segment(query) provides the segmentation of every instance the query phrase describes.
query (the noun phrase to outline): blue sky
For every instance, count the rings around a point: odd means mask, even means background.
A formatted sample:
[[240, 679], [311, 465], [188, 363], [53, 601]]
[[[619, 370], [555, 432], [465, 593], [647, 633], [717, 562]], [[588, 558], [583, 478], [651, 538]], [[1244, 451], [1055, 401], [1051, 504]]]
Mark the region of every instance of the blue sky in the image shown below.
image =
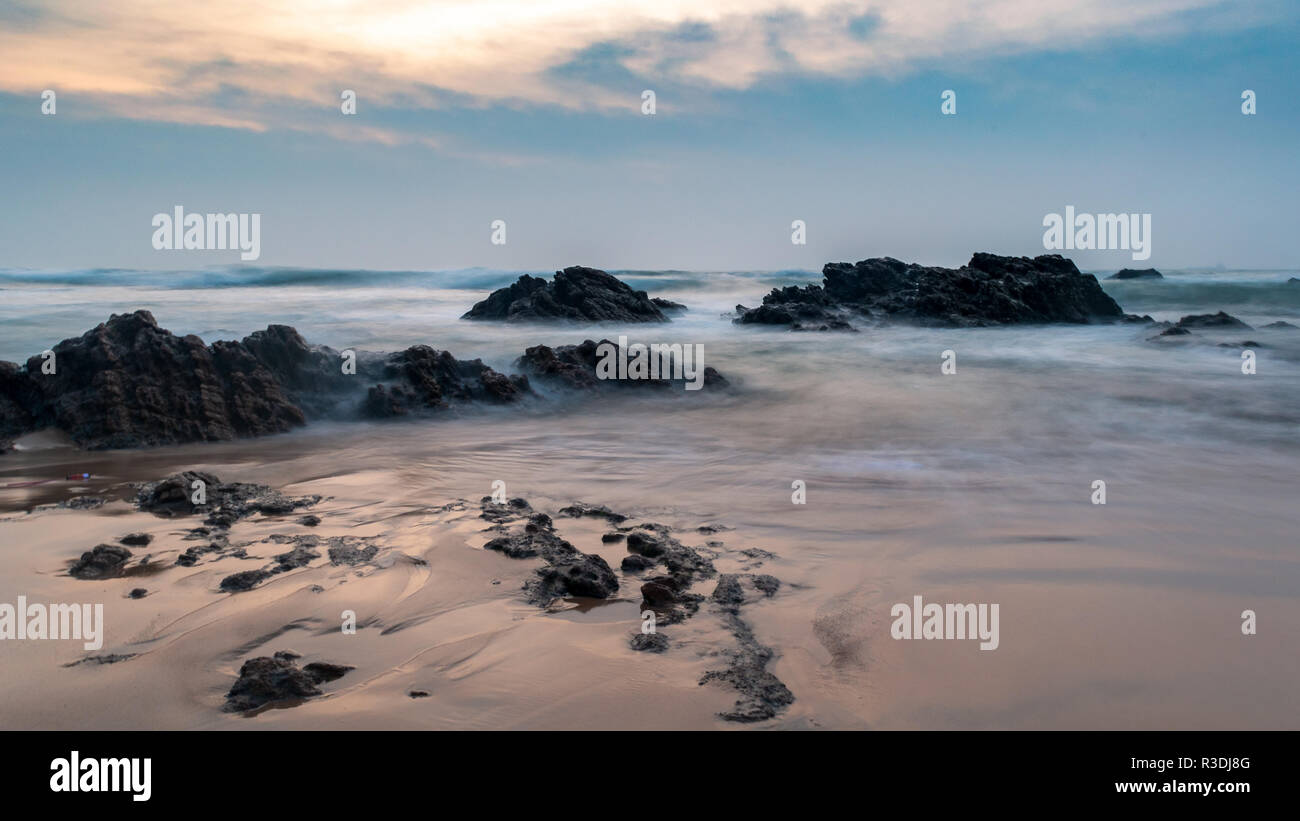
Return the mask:
[[[1037, 4], [1026, 20], [1017, 3], [986, 3], [981, 16], [939, 26], [892, 3], [842, 4], [750, 13], [695, 2], [656, 20], [589, 3], [526, 20], [497, 15], [491, 28], [460, 5], [396, 3], [406, 16], [368, 31], [365, 4], [344, 21], [367, 33], [352, 48], [333, 39], [337, 25], [299, 36], [293, 25], [257, 32], [278, 49], [255, 52], [232, 32], [214, 31], [185, 48], [146, 47], [179, 22], [146, 16], [97, 19], [92, 7], [70, 2], [0, 5], [0, 177], [0, 267], [65, 268], [96, 267], [188, 268], [239, 262], [231, 252], [158, 252], [150, 246], [152, 215], [182, 204], [187, 211], [262, 213], [262, 265], [432, 270], [476, 266], [537, 271], [579, 264], [608, 268], [817, 269], [825, 262], [886, 255], [933, 264], [960, 264], [976, 249], [1011, 254], [1042, 254], [1042, 217], [1073, 204], [1079, 211], [1152, 213], [1152, 257], [1140, 266], [1300, 267], [1293, 236], [1299, 188], [1300, 13], [1295, 3], [1098, 3], [1088, 17], [1079, 2]], [[1073, 253], [1081, 268], [1106, 269], [1135, 265], [1126, 251]], [[454, 47], [424, 49], [417, 24], [459, 31]], [[358, 114], [341, 115], [337, 91], [356, 89]], [[957, 115], [940, 114], [942, 90], [957, 91]], [[807, 222], [808, 244], [791, 245], [790, 222]], [[490, 244], [490, 222], [507, 221], [507, 244]], [[57, 92], [57, 114], [42, 116], [40, 92]], [[1258, 114], [1241, 114], [1242, 89], [1257, 93]], [[641, 90], [656, 90], [657, 112], [641, 114]]]

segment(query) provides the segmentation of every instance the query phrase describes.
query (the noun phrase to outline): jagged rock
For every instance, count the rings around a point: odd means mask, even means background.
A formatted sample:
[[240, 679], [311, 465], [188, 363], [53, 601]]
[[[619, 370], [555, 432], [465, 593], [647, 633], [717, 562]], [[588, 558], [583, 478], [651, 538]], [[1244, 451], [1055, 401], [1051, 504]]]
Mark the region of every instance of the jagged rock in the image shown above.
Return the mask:
[[131, 551], [118, 545], [100, 544], [83, 554], [69, 569], [69, 575], [81, 579], [98, 579], [112, 577], [121, 573], [127, 560], [132, 556]]
[[[553, 348], [543, 345], [527, 348], [524, 355], [515, 364], [527, 374], [540, 382], [573, 389], [589, 390], [601, 387], [614, 387], [640, 386], [664, 389], [672, 387], [681, 388], [687, 380], [666, 378], [662, 370], [659, 379], [628, 379], [610, 378], [602, 379], [597, 376], [597, 366], [602, 351], [612, 351], [611, 356], [617, 356], [617, 344], [606, 339], [599, 342], [587, 340], [578, 345], [566, 345]], [[722, 388], [728, 385], [727, 380], [714, 368], [705, 365], [702, 383], [704, 388]], [[683, 368], [682, 375], [687, 376]]]
[[900, 320], [918, 324], [956, 327], [1024, 323], [1116, 321], [1125, 317], [1119, 306], [1101, 288], [1095, 277], [1079, 272], [1073, 262], [1056, 254], [1029, 258], [976, 253], [964, 267], [953, 269], [908, 264], [886, 257], [852, 263], [828, 263], [823, 269], [823, 284], [773, 289], [758, 308], [746, 309], [739, 305], [736, 322], [798, 326], [804, 328], [848, 329], [855, 320]]
[[296, 655], [277, 653], [275, 657], [259, 657], [248, 660], [241, 666], [238, 678], [229, 691], [224, 709], [230, 712], [241, 712], [255, 709], [278, 702], [301, 700], [323, 694], [318, 685], [340, 678], [354, 667], [319, 662], [309, 664], [300, 669], [291, 661]]
[[375, 418], [382, 418], [407, 415], [415, 411], [447, 408], [450, 402], [485, 401], [495, 403], [505, 403], [517, 401], [530, 393], [527, 377], [506, 376], [484, 365], [480, 359], [459, 361], [447, 351], [439, 351], [427, 346], [419, 345], [387, 356], [379, 370], [379, 376], [389, 382], [372, 386], [363, 405], [365, 415]]
[[179, 337], [159, 327], [151, 313], [142, 310], [113, 316], [92, 330], [54, 346], [54, 373], [43, 373], [44, 357], [31, 357], [24, 366], [0, 361], [0, 446], [27, 432], [52, 427], [66, 431], [78, 445], [90, 449], [127, 448], [243, 438], [283, 432], [306, 423], [309, 417], [387, 417], [444, 409], [455, 403], [478, 401], [495, 403], [514, 402], [530, 394], [527, 377], [502, 375], [477, 360], [458, 360], [448, 352], [419, 345], [391, 355], [355, 351], [356, 373], [345, 373], [339, 351], [309, 344], [291, 327], [273, 324], [238, 341], [218, 341], [209, 346], [193, 335]]
[[[584, 554], [556, 533], [551, 518], [545, 514], [535, 513], [529, 516], [525, 524], [487, 542], [484, 547], [517, 559], [541, 557], [546, 563], [524, 587], [529, 601], [544, 607], [554, 599], [572, 596], [606, 599], [618, 590], [617, 578], [603, 558], [593, 554]], [[503, 507], [491, 503], [490, 497], [484, 497], [483, 509]], [[532, 510], [523, 499], [519, 509]]]
[[1125, 268], [1105, 279], [1112, 280], [1153, 279], [1163, 279], [1163, 275], [1157, 270], [1153, 268], [1145, 269], [1131, 269]]
[[7, 373], [0, 382], [9, 382], [4, 398], [21, 406], [30, 420], [29, 429], [55, 427], [65, 431], [81, 446], [90, 449], [124, 448], [229, 439], [287, 431], [306, 422], [301, 410], [285, 396], [273, 374], [234, 343], [228, 348], [208, 347], [196, 336], [178, 337], [159, 327], [151, 313], [143, 310], [115, 316], [78, 338], [64, 340], [53, 347], [55, 373], [42, 373], [42, 356], [31, 357], [22, 374]]
[[1251, 326], [1220, 310], [1215, 314], [1189, 315], [1179, 320], [1175, 327], [1186, 329], [1211, 329], [1230, 328], [1251, 330]]
[[[462, 318], [476, 320], [534, 321], [559, 319], [583, 322], [608, 321], [631, 322], [668, 322], [660, 305], [649, 299], [644, 291], [637, 291], [606, 272], [586, 267], [568, 267], [554, 275], [552, 283], [543, 278], [524, 275], [511, 285], [493, 292], [489, 297], [473, 306]], [[670, 303], [673, 308], [685, 307]]]

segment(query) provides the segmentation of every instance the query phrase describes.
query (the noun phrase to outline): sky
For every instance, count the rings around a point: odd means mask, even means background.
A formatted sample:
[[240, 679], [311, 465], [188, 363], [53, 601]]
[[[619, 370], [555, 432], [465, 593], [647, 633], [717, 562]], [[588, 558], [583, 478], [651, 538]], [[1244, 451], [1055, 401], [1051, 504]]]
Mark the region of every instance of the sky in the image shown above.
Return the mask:
[[[1136, 263], [1126, 250], [1063, 251], [1087, 271], [1142, 267], [1300, 268], [1295, 218], [1300, 179], [1300, 4], [1289, 0], [868, 0], [617, 0], [447, 0], [169, 0], [0, 0], [0, 268], [194, 268], [241, 263], [237, 251], [154, 249], [152, 218], [179, 205], [187, 212], [261, 214], [260, 265], [417, 270], [475, 267], [545, 271], [578, 264], [608, 269], [817, 270], [826, 262], [881, 256], [955, 266], [976, 252], [1043, 254], [1043, 217], [1072, 205], [1078, 212], [1151, 214], [1151, 257]], [[806, 244], [790, 242], [795, 219], [806, 224]], [[1242, 92], [1255, 92], [1256, 114], [1242, 114]], [[955, 91], [956, 114], [942, 113], [943, 91]], [[340, 110], [345, 89], [356, 94], [356, 114]], [[495, 220], [506, 223], [505, 244], [492, 243]], [[55, 112], [42, 113], [45, 91], [54, 91]], [[654, 114], [642, 111], [646, 90], [655, 93]]]

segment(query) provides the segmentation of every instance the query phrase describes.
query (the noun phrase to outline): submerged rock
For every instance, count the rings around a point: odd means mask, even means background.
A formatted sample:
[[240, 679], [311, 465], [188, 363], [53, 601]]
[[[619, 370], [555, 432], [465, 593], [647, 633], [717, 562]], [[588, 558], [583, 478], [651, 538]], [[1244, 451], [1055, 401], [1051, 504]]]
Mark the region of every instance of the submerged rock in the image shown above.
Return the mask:
[[1145, 269], [1133, 269], [1125, 268], [1105, 279], [1112, 280], [1153, 279], [1163, 279], [1163, 275], [1157, 270], [1153, 268]]
[[644, 291], [637, 291], [604, 271], [583, 267], [569, 267], [555, 273], [552, 282], [525, 274], [511, 285], [493, 292], [488, 298], [474, 305], [461, 319], [518, 321], [565, 320], [584, 322], [608, 321], [631, 322], [667, 322], [664, 306], [671, 310], [685, 308], [674, 303], [652, 301]]
[[[659, 357], [659, 378], [600, 378], [598, 368], [602, 355], [618, 357], [618, 344], [606, 339], [599, 342], [587, 340], [577, 345], [566, 345], [553, 348], [543, 345], [528, 348], [515, 365], [538, 382], [578, 390], [615, 387], [647, 387], [660, 389], [675, 388], [681, 389], [697, 371], [699, 363], [693, 361], [691, 373], [687, 373], [684, 357], [678, 367], [678, 350], [671, 353], [668, 366]], [[727, 387], [728, 381], [713, 367], [706, 365], [700, 378], [703, 388], [717, 389]]]
[[737, 323], [786, 325], [801, 329], [852, 329], [853, 322], [897, 320], [926, 325], [957, 327], [1025, 323], [1080, 323], [1121, 320], [1125, 316], [1117, 303], [1103, 291], [1094, 276], [1081, 273], [1072, 261], [1055, 254], [1032, 258], [976, 253], [964, 267], [953, 269], [908, 264], [888, 257], [850, 263], [829, 263], [823, 267], [823, 284], [773, 289], [756, 309], [737, 306]]
[[451, 402], [485, 401], [495, 403], [517, 402], [530, 392], [527, 378], [522, 376], [506, 376], [484, 365], [480, 359], [459, 361], [447, 351], [438, 351], [428, 346], [420, 345], [387, 356], [379, 368], [378, 376], [386, 381], [370, 387], [363, 407], [365, 415], [375, 418], [402, 416], [413, 412], [446, 409]]
[[1185, 316], [1176, 323], [1176, 327], [1184, 329], [1218, 329], [1223, 328], [1244, 329], [1251, 330], [1251, 326], [1232, 316], [1220, 310], [1215, 314], [1190, 315]]

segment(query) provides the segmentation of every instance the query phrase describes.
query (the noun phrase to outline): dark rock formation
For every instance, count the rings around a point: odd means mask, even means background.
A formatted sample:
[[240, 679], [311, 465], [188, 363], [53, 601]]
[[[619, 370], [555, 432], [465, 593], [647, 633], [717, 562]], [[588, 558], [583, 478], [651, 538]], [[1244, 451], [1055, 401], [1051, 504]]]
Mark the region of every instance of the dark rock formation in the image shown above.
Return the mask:
[[53, 426], [68, 433], [78, 445], [90, 449], [128, 448], [231, 439], [280, 433], [305, 424], [309, 418], [390, 417], [445, 409], [458, 402], [515, 402], [530, 393], [526, 377], [501, 375], [478, 360], [458, 360], [447, 352], [420, 345], [389, 355], [355, 351], [355, 373], [344, 373], [344, 357], [332, 348], [308, 345], [292, 327], [274, 324], [239, 341], [218, 341], [207, 347], [196, 335], [179, 337], [159, 327], [148, 310], [117, 315], [78, 338], [64, 340], [53, 348], [53, 373], [43, 372], [44, 357], [34, 356], [23, 366], [0, 361], [0, 446], [25, 433]]
[[239, 677], [228, 692], [224, 710], [231, 712], [243, 712], [257, 709], [270, 704], [283, 703], [287, 706], [323, 694], [318, 685], [338, 679], [354, 668], [347, 666], [318, 662], [309, 664], [300, 669], [292, 662], [296, 655], [289, 653], [278, 653], [273, 657], [258, 657], [245, 661], [239, 672]]
[[144, 533], [132, 533], [122, 537], [118, 540], [120, 544], [131, 546], [146, 546], [151, 543], [153, 539], [152, 535]]
[[[499, 505], [494, 505], [487, 496], [483, 503], [485, 514], [492, 510], [499, 522], [493, 527], [504, 534], [487, 542], [484, 547], [517, 559], [540, 557], [547, 563], [536, 571], [536, 577], [523, 585], [527, 598], [533, 604], [545, 606], [555, 599], [573, 596], [606, 599], [618, 591], [617, 578], [605, 560], [598, 555], [582, 553], [556, 533], [551, 518], [541, 513], [530, 514], [523, 526], [508, 530]], [[532, 510], [525, 501], [517, 510]]]
[[[637, 291], [606, 272], [586, 267], [570, 267], [555, 273], [552, 283], [543, 278], [524, 275], [511, 285], [493, 292], [489, 297], [473, 306], [462, 318], [476, 320], [533, 321], [548, 320], [642, 322], [668, 322], [660, 304], [649, 299], [644, 291]], [[673, 302], [664, 307], [682, 308]]]
[[589, 505], [580, 502], [576, 502], [559, 510], [559, 514], [565, 516], [576, 518], [587, 517], [602, 518], [614, 524], [618, 524], [626, 520], [628, 516], [612, 511], [606, 506], [601, 505], [597, 506]]
[[[265, 515], [286, 515], [319, 502], [320, 496], [290, 498], [267, 486], [250, 483], [225, 483], [213, 474], [197, 471], [186, 471], [168, 477], [158, 482], [139, 485], [136, 502], [138, 509], [166, 517], [193, 515], [203, 512], [209, 513], [204, 522], [215, 530], [226, 530], [236, 521], [258, 513]], [[201, 483], [203, 504], [194, 504], [196, 481]]]
[[1032, 258], [976, 253], [965, 266], [954, 269], [907, 264], [891, 258], [874, 258], [855, 263], [828, 263], [823, 269], [823, 284], [773, 289], [756, 309], [737, 305], [737, 323], [787, 325], [795, 329], [852, 329], [852, 322], [896, 320], [925, 325], [957, 327], [1023, 323], [1079, 323], [1120, 320], [1125, 316], [1119, 306], [1102, 290], [1095, 277], [1080, 273], [1073, 262], [1058, 255], [1044, 255]]
[[120, 575], [127, 561], [132, 555], [131, 551], [118, 545], [100, 544], [83, 554], [69, 569], [69, 575], [81, 579], [101, 579]]
[[[598, 343], [588, 339], [578, 345], [566, 345], [553, 348], [543, 345], [529, 347], [515, 365], [539, 383], [579, 390], [591, 390], [603, 387], [648, 387], [660, 389], [674, 388], [683, 389], [688, 380], [667, 378], [675, 375], [677, 358], [670, 354], [671, 369], [660, 358], [658, 379], [599, 378], [597, 366], [603, 356], [618, 357], [618, 344], [606, 339]], [[704, 366], [702, 384], [704, 389], [717, 389], [727, 387], [728, 381], [712, 366]], [[681, 368], [681, 376], [687, 376], [684, 361]], [[611, 376], [617, 376], [616, 370], [610, 370]], [[698, 368], [698, 363], [692, 363], [692, 368]]]
[[1267, 329], [1295, 329], [1298, 327], [1291, 323], [1284, 321], [1278, 321], [1269, 323], [1261, 327]]
[[1179, 320], [1176, 326], [1185, 329], [1219, 329], [1223, 328], [1242, 329], [1253, 329], [1249, 325], [1222, 311], [1215, 314], [1192, 315], [1186, 316]]
[[[139, 311], [115, 316], [78, 338], [65, 340], [54, 346], [54, 373], [42, 373], [43, 357], [31, 357], [21, 373], [3, 367], [6, 403], [19, 405], [29, 420], [28, 429], [54, 427], [67, 431], [78, 444], [89, 449], [125, 448], [196, 441], [224, 440], [286, 431], [305, 422], [302, 411], [288, 400], [273, 374], [235, 342], [209, 348], [197, 336], [178, 337], [159, 327], [149, 311]], [[15, 426], [13, 417], [6, 420], [5, 429]]]
[[726, 669], [707, 672], [700, 681], [701, 685], [715, 680], [727, 683], [739, 692], [740, 696], [732, 710], [719, 714], [726, 719], [739, 722], [755, 722], [770, 719], [795, 700], [788, 687], [767, 670], [767, 666], [774, 656], [773, 650], [759, 643], [748, 624], [740, 618], [740, 608], [751, 601], [776, 595], [780, 582], [772, 576], [749, 574], [722, 574], [711, 597], [724, 623], [737, 639], [737, 649], [723, 652], [729, 663]]
[[388, 356], [379, 368], [379, 377], [384, 381], [370, 388], [363, 407], [365, 414], [373, 418], [381, 418], [406, 415], [419, 410], [446, 409], [450, 402], [486, 401], [496, 403], [515, 402], [529, 393], [527, 377], [503, 375], [486, 366], [479, 359], [460, 361], [447, 352], [420, 345]]
[[1145, 269], [1131, 269], [1125, 268], [1105, 279], [1112, 280], [1153, 279], [1163, 279], [1163, 275], [1157, 270], [1153, 268]]

